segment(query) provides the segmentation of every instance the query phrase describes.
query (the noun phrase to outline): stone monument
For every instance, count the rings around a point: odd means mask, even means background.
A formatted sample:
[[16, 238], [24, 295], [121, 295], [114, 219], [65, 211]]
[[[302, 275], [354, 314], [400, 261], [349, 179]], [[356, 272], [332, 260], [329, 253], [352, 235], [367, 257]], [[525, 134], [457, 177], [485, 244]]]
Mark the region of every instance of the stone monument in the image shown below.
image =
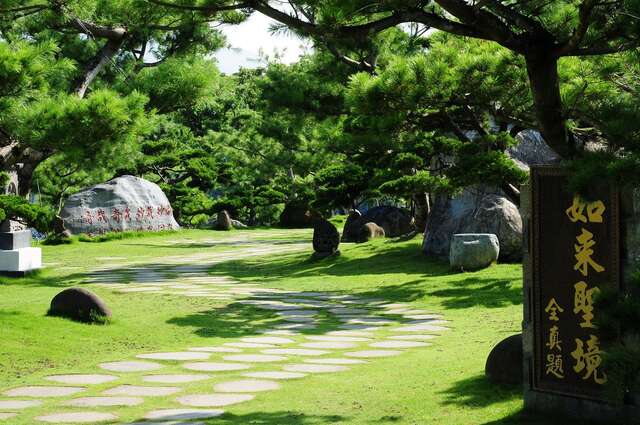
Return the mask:
[[42, 267], [41, 254], [41, 249], [36, 247], [31, 247], [31, 230], [10, 231], [10, 221], [6, 220], [0, 226], [0, 274], [15, 276], [23, 276]]

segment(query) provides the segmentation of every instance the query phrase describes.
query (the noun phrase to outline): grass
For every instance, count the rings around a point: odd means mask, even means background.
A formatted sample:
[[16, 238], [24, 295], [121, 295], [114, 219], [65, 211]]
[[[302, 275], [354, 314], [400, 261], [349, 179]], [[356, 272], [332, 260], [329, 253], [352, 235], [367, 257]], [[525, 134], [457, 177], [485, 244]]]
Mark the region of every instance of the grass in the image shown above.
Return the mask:
[[[210, 273], [276, 288], [310, 291], [329, 291], [411, 303], [413, 307], [443, 313], [453, 329], [424, 350], [409, 350], [401, 356], [377, 360], [344, 373], [321, 375], [285, 383], [281, 390], [261, 394], [252, 402], [226, 407], [227, 415], [210, 422], [217, 424], [284, 424], [301, 425], [342, 423], [357, 424], [522, 424], [541, 425], [570, 423], [563, 420], [523, 416], [520, 388], [497, 388], [484, 379], [484, 363], [491, 348], [502, 339], [519, 331], [522, 316], [521, 267], [517, 265], [499, 265], [474, 273], [452, 273], [446, 265], [425, 258], [420, 251], [420, 239], [406, 241], [378, 240], [363, 245], [343, 244], [341, 257], [311, 262], [307, 252], [225, 262], [212, 267]], [[96, 372], [97, 363], [130, 358], [141, 352], [182, 350], [190, 346], [214, 345], [235, 338], [254, 334], [277, 320], [275, 314], [240, 304], [215, 303], [208, 299], [130, 293], [125, 295], [98, 288], [92, 289], [108, 303], [115, 315], [107, 326], [88, 325], [46, 315], [49, 301], [62, 288], [78, 284], [83, 272], [109, 262], [130, 261], [162, 265], [163, 257], [208, 252], [227, 252], [241, 247], [238, 237], [255, 241], [278, 240], [283, 243], [310, 239], [310, 231], [271, 230], [226, 232], [191, 230], [177, 233], [113, 241], [42, 247], [45, 260], [51, 264], [43, 273], [29, 278], [0, 280], [0, 389], [43, 382], [42, 377], [55, 373]], [[117, 409], [121, 419], [135, 420], [152, 407], [166, 407], [170, 399], [148, 399], [144, 406]], [[13, 422], [17, 425], [33, 423], [33, 416], [28, 411]], [[211, 382], [191, 385], [194, 392], [211, 392]], [[36, 413], [53, 412], [54, 401], [47, 401]], [[180, 370], [177, 363], [165, 368], [162, 373]], [[113, 383], [91, 389], [96, 395]]]

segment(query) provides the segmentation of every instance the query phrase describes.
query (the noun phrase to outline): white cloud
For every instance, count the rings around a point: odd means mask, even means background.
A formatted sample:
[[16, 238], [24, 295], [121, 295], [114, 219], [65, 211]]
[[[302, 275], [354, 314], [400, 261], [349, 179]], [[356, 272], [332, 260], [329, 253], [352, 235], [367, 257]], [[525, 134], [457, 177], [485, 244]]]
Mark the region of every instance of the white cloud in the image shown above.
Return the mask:
[[270, 34], [269, 29], [275, 21], [259, 13], [254, 13], [246, 21], [239, 25], [225, 25], [222, 29], [231, 48], [222, 49], [214, 55], [222, 72], [228, 74], [237, 72], [241, 67], [248, 68], [255, 68], [261, 65], [260, 61], [261, 51], [266, 55], [273, 57], [275, 52], [281, 55], [281, 61], [285, 63], [292, 63], [298, 61], [299, 57], [309, 49], [309, 43], [290, 34]]

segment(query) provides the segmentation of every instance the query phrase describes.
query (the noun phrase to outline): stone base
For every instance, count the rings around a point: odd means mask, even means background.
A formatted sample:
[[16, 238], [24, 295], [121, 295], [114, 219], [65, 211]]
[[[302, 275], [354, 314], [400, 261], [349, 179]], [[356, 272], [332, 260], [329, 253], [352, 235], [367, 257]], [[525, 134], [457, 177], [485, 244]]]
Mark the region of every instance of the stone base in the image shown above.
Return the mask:
[[0, 250], [16, 250], [30, 247], [32, 238], [31, 231], [27, 230], [22, 231], [6, 232], [0, 232]]
[[30, 271], [42, 268], [41, 249], [31, 247], [29, 248], [23, 248], [15, 250], [0, 250], [0, 272], [19, 273], [23, 274]]
[[312, 260], [317, 260], [332, 257], [337, 257], [341, 254], [339, 250], [336, 251], [332, 253], [326, 252], [314, 252], [314, 253], [311, 257]]

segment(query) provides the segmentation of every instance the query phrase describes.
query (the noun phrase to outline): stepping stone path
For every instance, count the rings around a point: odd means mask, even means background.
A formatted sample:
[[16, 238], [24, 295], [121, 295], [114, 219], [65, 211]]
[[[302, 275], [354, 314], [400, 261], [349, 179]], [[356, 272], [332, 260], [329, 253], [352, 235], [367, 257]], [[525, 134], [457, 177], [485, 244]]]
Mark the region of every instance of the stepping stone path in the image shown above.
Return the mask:
[[[137, 262], [104, 264], [86, 277], [86, 283], [137, 296], [152, 297], [177, 296], [196, 297], [215, 306], [229, 303], [264, 311], [270, 320], [253, 335], [213, 342], [206, 346], [173, 348], [166, 352], [143, 352], [126, 359], [117, 359], [97, 365], [94, 373], [47, 376], [44, 380], [60, 385], [37, 385], [6, 389], [0, 395], [0, 417], [1, 422], [19, 415], [30, 415], [27, 423], [102, 423], [197, 425], [208, 419], [223, 415], [224, 411], [216, 408], [250, 402], [259, 392], [279, 390], [288, 380], [314, 379], [314, 375], [347, 372], [387, 357], [402, 355], [407, 350], [429, 349], [435, 339], [450, 329], [442, 315], [427, 310], [415, 309], [409, 304], [334, 293], [286, 291], [248, 283], [240, 283], [227, 276], [213, 276], [208, 274], [215, 264], [245, 258], [308, 250], [307, 244], [275, 244], [269, 241], [251, 240], [245, 235], [222, 241], [207, 241], [211, 246], [234, 244], [234, 250], [209, 252], [141, 260]], [[159, 409], [149, 411], [135, 423], [118, 411], [152, 400]], [[211, 381], [208, 393], [196, 394], [192, 387]], [[48, 415], [33, 413], [43, 405], [42, 399], [47, 398]], [[202, 240], [173, 241], [175, 245], [202, 244]], [[163, 265], [145, 266], [145, 261]], [[101, 411], [83, 411], [96, 407]]]

